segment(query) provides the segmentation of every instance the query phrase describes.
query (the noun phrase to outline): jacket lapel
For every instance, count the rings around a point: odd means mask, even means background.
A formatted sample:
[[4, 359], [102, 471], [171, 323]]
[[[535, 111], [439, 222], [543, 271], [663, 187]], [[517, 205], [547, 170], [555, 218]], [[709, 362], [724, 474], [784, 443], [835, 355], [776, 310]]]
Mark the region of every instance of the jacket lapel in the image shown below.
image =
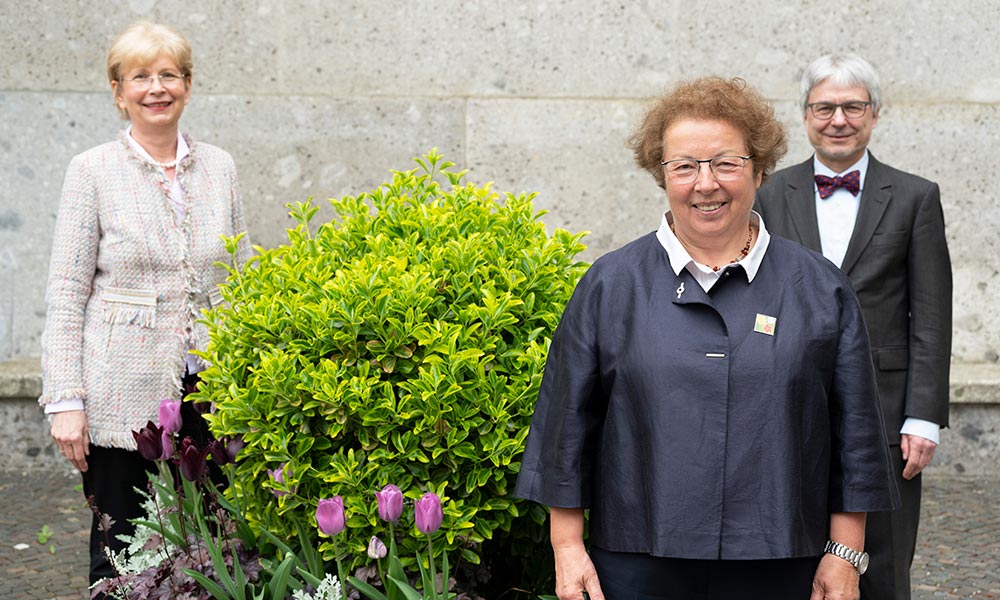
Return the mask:
[[813, 158], [810, 159], [792, 168], [784, 192], [785, 207], [798, 236], [798, 242], [804, 246], [814, 251], [821, 252], [821, 246], [816, 212], [813, 173]]
[[886, 178], [884, 167], [869, 154], [869, 164], [863, 188], [861, 200], [855, 225], [841, 268], [848, 275], [857, 262], [883, 216], [891, 198], [891, 181]]

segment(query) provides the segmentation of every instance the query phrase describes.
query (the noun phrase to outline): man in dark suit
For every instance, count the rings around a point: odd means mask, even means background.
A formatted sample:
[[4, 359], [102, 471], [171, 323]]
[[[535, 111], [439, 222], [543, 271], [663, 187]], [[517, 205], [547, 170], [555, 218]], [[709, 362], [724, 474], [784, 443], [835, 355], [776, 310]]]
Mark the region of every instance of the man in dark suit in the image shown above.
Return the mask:
[[871, 65], [856, 55], [820, 57], [807, 68], [800, 85], [804, 127], [816, 154], [804, 162], [775, 173], [758, 192], [756, 206], [769, 231], [822, 253], [848, 275], [858, 296], [869, 332], [882, 409], [903, 504], [899, 511], [868, 514], [865, 545], [870, 557], [870, 571], [861, 578], [861, 600], [901, 600], [910, 598], [910, 570], [918, 528], [921, 488], [920, 473], [933, 457], [941, 427], [947, 426], [952, 312], [952, 278], [938, 184], [880, 163], [866, 148], [878, 118], [881, 100], [878, 77]]

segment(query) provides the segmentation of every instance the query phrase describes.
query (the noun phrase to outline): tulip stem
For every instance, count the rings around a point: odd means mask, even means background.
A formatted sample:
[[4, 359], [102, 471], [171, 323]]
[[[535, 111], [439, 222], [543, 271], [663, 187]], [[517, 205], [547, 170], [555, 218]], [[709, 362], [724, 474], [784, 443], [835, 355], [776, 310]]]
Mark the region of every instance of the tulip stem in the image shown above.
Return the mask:
[[[151, 485], [152, 499], [154, 503], [156, 518], [160, 529], [163, 542], [160, 546], [160, 550], [164, 556], [164, 560], [173, 566], [173, 559], [171, 553], [167, 551], [168, 537], [163, 533], [165, 529], [162, 516], [162, 510], [160, 507], [160, 490], [155, 486]], [[161, 480], [167, 481], [167, 467], [162, 459], [156, 462]]]
[[[389, 545], [387, 548], [387, 563], [391, 565], [391, 560], [395, 553], [395, 548], [394, 525], [392, 521], [388, 521], [389, 533]], [[379, 576], [383, 586], [388, 594], [389, 588], [389, 582], [386, 575], [386, 571], [383, 567], [382, 560], [377, 560], [377, 565], [379, 572]]]
[[335, 534], [332, 538], [332, 542], [334, 550], [335, 560], [337, 568], [337, 573], [340, 584], [342, 600], [347, 600], [347, 582], [344, 575], [341, 558], [337, 542], [337, 537]]
[[168, 468], [170, 478], [170, 482], [173, 483], [176, 505], [178, 509], [177, 522], [179, 531], [178, 532], [182, 540], [183, 545], [183, 549], [190, 557], [188, 538], [186, 531], [186, 526], [185, 522], [183, 501], [184, 497], [183, 490], [184, 477], [174, 477], [174, 472]]
[[431, 597], [433, 600], [437, 600], [438, 597], [436, 573], [432, 542], [432, 534], [428, 533], [427, 535], [428, 539], [429, 559], [429, 565], [431, 576], [430, 580], [431, 590]]

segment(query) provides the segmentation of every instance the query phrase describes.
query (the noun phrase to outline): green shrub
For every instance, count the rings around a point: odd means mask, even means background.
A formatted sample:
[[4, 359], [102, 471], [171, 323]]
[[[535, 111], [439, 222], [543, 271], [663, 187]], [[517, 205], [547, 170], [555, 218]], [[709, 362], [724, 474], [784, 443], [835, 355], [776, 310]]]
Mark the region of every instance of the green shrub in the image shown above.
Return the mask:
[[[218, 436], [242, 435], [246, 444], [233, 493], [247, 508], [249, 522], [291, 539], [305, 531], [300, 543], [317, 544], [314, 512], [319, 498], [342, 494], [348, 517], [348, 562], [361, 565], [370, 535], [381, 531], [373, 493], [389, 482], [400, 486], [412, 501], [424, 489], [440, 495], [446, 516], [434, 547], [469, 563], [479, 564], [483, 541], [497, 538], [504, 553], [537, 554], [545, 512], [538, 506], [511, 498], [552, 332], [585, 264], [575, 261], [583, 235], [559, 230], [548, 236], [531, 201], [535, 194], [506, 195], [502, 203], [489, 184], [480, 187], [467, 183], [433, 150], [412, 171], [394, 172], [391, 181], [362, 196], [330, 200], [339, 216], [310, 233], [310, 220], [317, 209], [308, 201], [289, 208], [298, 225], [288, 231], [289, 244], [270, 249], [257, 248], [258, 255], [222, 289], [227, 305], [206, 313], [212, 339], [204, 356], [214, 365], [202, 374], [202, 389], [192, 399], [215, 402], [210, 428]], [[407, 556], [414, 555], [421, 538], [414, 529], [398, 539]], [[281, 485], [267, 474], [287, 463]], [[335, 558], [329, 541], [319, 546], [326, 561]]]

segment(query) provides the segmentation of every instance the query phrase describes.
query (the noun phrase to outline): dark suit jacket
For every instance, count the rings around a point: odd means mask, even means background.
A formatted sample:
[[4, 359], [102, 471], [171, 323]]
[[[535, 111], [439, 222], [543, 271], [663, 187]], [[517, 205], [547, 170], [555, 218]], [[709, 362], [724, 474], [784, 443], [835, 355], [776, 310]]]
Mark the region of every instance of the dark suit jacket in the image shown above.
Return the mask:
[[[949, 375], [952, 315], [952, 277], [938, 184], [893, 168], [870, 158], [856, 222], [842, 266], [855, 288], [869, 332], [888, 439], [892, 445], [900, 442], [899, 430], [905, 418], [912, 417], [931, 421], [945, 427], [948, 423]], [[761, 214], [769, 232], [794, 240], [813, 250], [821, 251], [815, 204], [813, 158], [778, 172], [758, 191], [755, 209]]]

